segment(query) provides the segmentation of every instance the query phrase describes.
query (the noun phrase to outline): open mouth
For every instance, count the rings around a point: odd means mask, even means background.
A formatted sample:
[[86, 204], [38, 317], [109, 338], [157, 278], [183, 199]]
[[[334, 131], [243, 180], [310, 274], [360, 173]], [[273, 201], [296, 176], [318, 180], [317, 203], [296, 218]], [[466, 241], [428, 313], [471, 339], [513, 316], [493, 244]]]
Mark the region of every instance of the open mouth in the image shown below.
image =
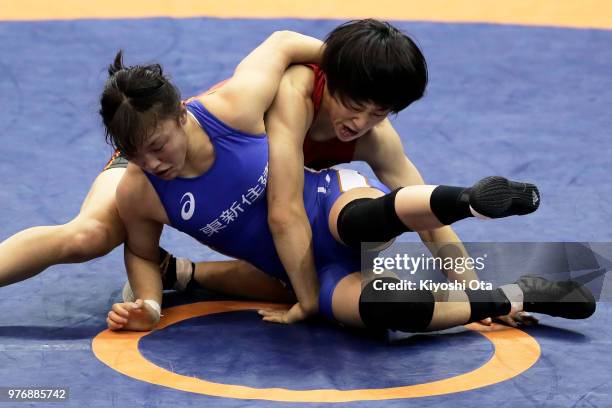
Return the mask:
[[165, 170], [164, 171], [155, 173], [156, 176], [160, 178], [163, 178], [168, 175], [171, 169], [172, 168], [169, 168]]
[[359, 132], [355, 131], [348, 127], [344, 125], [341, 125], [340, 130], [340, 137], [341, 135], [343, 139], [349, 139], [355, 137], [358, 133]]

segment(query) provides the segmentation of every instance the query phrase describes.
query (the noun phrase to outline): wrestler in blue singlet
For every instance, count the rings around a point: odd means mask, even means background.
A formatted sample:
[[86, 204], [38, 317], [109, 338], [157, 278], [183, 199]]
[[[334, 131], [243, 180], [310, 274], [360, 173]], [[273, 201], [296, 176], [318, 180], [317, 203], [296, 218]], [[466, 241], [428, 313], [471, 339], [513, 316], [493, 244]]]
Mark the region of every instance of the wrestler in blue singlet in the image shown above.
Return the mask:
[[[195, 178], [176, 178], [172, 180], [163, 180], [145, 172], [156, 191], [173, 227], [188, 234], [202, 243], [223, 254], [247, 261], [263, 271], [289, 284], [289, 279], [277, 254], [269, 227], [266, 193], [268, 166], [268, 141], [265, 134], [253, 135], [233, 129], [218, 119], [197, 100], [192, 100], [187, 105], [188, 111], [193, 115], [209, 137], [215, 152], [215, 161], [207, 172]], [[304, 204], [312, 230], [315, 264], [320, 284], [319, 308], [322, 313], [333, 319], [331, 300], [335, 286], [344, 276], [360, 270], [360, 253], [337, 242], [329, 232], [328, 217], [333, 204], [342, 192], [340, 184], [341, 173], [346, 175], [346, 180], [366, 179], [351, 170], [328, 169], [317, 172], [305, 169], [304, 190]], [[386, 192], [390, 191], [376, 180], [367, 180], [368, 185]]]

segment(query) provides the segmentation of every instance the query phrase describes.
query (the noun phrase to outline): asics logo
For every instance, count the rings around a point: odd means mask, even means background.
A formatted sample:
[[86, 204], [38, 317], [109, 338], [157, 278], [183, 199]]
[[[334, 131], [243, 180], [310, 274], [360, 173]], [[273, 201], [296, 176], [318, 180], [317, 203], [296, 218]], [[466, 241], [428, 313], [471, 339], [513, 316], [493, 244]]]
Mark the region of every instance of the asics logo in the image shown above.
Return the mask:
[[182, 196], [180, 202], [182, 206], [181, 209], [181, 216], [183, 220], [187, 221], [192, 218], [195, 210], [195, 199], [192, 193], [188, 192]]
[[539, 200], [539, 198], [535, 191], [532, 191], [532, 197], [533, 205], [535, 206]]

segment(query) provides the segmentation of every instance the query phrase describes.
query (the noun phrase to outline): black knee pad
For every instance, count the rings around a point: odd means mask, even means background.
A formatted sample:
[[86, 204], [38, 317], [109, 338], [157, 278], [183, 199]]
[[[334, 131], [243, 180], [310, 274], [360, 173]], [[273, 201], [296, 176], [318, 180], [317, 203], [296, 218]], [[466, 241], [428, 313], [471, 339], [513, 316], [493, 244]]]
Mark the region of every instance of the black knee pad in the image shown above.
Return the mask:
[[487, 318], [493, 318], [506, 315], [511, 312], [511, 304], [502, 289], [498, 288], [494, 290], [477, 290], [467, 289], [465, 292], [470, 303], [471, 313], [469, 322], [475, 322]]
[[473, 216], [469, 207], [469, 189], [462, 187], [438, 186], [433, 190], [430, 199], [430, 206], [433, 213], [440, 222], [445, 225], [450, 225], [457, 221]]
[[[401, 282], [398, 278], [382, 277], [369, 282], [363, 289], [359, 301], [359, 313], [364, 324], [370, 328], [397, 330], [407, 332], [422, 332], [426, 330], [432, 320], [435, 303], [434, 295], [430, 291], [420, 290], [397, 290]], [[395, 289], [390, 285], [396, 285]]]
[[368, 198], [362, 198], [354, 200], [345, 205], [338, 216], [337, 225], [338, 234], [344, 243], [351, 247], [359, 248], [362, 242], [386, 242], [405, 232], [410, 231], [399, 218], [395, 210], [395, 197], [399, 189], [376, 199]]

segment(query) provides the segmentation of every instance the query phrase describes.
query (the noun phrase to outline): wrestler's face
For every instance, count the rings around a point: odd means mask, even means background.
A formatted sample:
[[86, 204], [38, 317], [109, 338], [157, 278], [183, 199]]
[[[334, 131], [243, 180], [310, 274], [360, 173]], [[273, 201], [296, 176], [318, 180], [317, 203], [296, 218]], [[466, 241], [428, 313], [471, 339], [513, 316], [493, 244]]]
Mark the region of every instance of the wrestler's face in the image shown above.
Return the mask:
[[182, 112], [179, 119], [168, 119], [160, 120], [157, 127], [148, 138], [143, 141], [142, 145], [134, 156], [129, 158], [129, 160], [140, 167], [144, 170], [162, 179], [168, 180], [178, 177], [185, 164], [187, 151], [187, 136], [184, 128], [187, 118], [186, 113]]
[[390, 111], [382, 108], [372, 103], [357, 103], [349, 100], [345, 100], [332, 96], [330, 99], [329, 113], [334, 132], [336, 136], [340, 141], [349, 142], [362, 136], [386, 118]]

